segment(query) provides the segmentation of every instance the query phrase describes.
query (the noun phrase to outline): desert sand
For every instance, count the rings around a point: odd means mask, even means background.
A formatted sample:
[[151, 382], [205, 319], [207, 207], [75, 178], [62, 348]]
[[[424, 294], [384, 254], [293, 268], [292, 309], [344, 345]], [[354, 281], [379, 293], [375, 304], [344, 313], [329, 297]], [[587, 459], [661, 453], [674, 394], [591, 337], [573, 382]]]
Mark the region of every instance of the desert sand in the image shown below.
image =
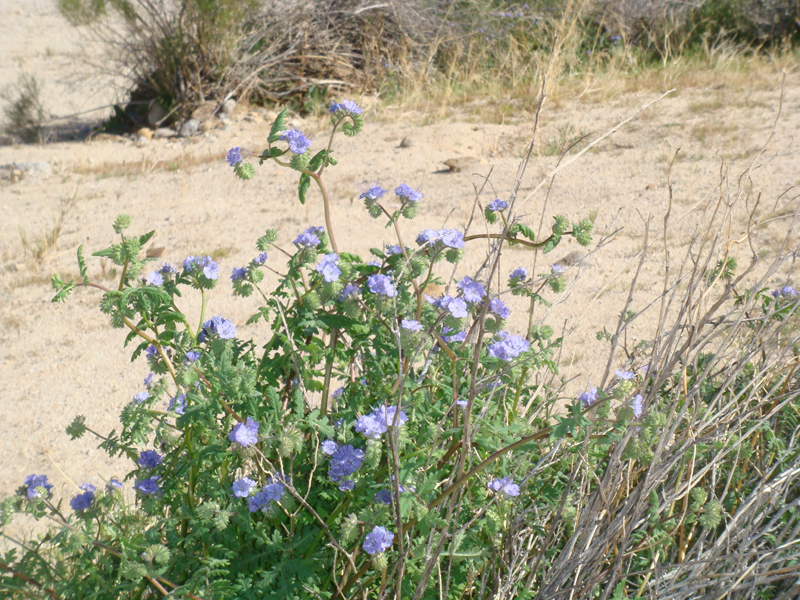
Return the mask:
[[[268, 339], [268, 327], [244, 323], [258, 306], [258, 298], [233, 298], [229, 273], [256, 256], [255, 240], [269, 228], [279, 229], [278, 243], [287, 249], [298, 232], [324, 222], [320, 196], [312, 190], [304, 207], [296, 199], [296, 175], [270, 164], [259, 168], [252, 182], [238, 181], [223, 158], [232, 145], [261, 151], [269, 128], [264, 111], [239, 103], [229, 124], [189, 138], [140, 140], [104, 135], [85, 141], [0, 146], [0, 165], [29, 161], [47, 161], [52, 174], [0, 180], [0, 493], [11, 495], [29, 473], [47, 473], [59, 496], [69, 498], [84, 480], [97, 485], [126, 473], [131, 465], [107, 458], [91, 435], [71, 443], [64, 429], [76, 414], [85, 414], [87, 425], [102, 434], [118, 427], [119, 410], [140, 390], [148, 369], [143, 357], [131, 364], [123, 330], [114, 330], [97, 308], [100, 292], [80, 288], [66, 304], [53, 304], [49, 276], [56, 271], [66, 278], [76, 276], [75, 249], [83, 243], [86, 255], [115, 241], [111, 223], [120, 211], [133, 216], [133, 232], [157, 231], [151, 246], [165, 248], [161, 261], [178, 262], [191, 253], [219, 256], [221, 282], [209, 295], [209, 313], [232, 319], [241, 338]], [[566, 382], [566, 398], [600, 381], [609, 343], [596, 340], [596, 330], [614, 330], [642, 249], [645, 220], [651, 219], [654, 240], [661, 234], [669, 197], [665, 168], [680, 147], [671, 175], [675, 200], [666, 243], [676, 258], [683, 255], [704, 207], [718, 197], [721, 167], [729, 173], [725, 186], [731, 186], [767, 140], [778, 115], [781, 77], [777, 70], [758, 74], [759, 85], [750, 86], [740, 77], [730, 84], [678, 89], [557, 175], [545, 203], [544, 191], [526, 200], [529, 193], [557, 163], [558, 155], [548, 150], [563, 131], [596, 137], [662, 94], [650, 88], [622, 95], [608, 91], [561, 98], [544, 109], [539, 144], [521, 186], [518, 214], [537, 231], [543, 210], [546, 231], [555, 213], [577, 220], [595, 214], [596, 243], [584, 251], [571, 239], [534, 263], [533, 252], [509, 248], [502, 259], [502, 276], [519, 266], [544, 274], [552, 263], [564, 264], [570, 288], [554, 300], [553, 310], [535, 314], [558, 331], [570, 330], [559, 358]], [[325, 173], [333, 204], [333, 224], [340, 249], [367, 257], [371, 248], [397, 242], [381, 220], [371, 220], [358, 199], [358, 184], [379, 181], [388, 189], [404, 182], [424, 192], [417, 219], [401, 223], [406, 244], [425, 228], [464, 227], [472, 209], [476, 190], [492, 172], [480, 203], [508, 197], [518, 165], [532, 133], [533, 115], [522, 112], [499, 123], [482, 120], [492, 106], [470, 105], [432, 116], [365, 98], [365, 130], [355, 139], [337, 135], [334, 145], [340, 164]], [[0, 84], [12, 83], [22, 71], [35, 74], [44, 81], [44, 105], [60, 116], [107, 104], [115, 98], [112, 86], [78, 86], [69, 78], [81, 40], [56, 12], [54, 0], [6, 0], [0, 8]], [[730, 236], [743, 236], [747, 208], [762, 194], [756, 217], [765, 222], [750, 237], [765, 259], [772, 255], [789, 227], [798, 192], [781, 193], [800, 184], [800, 78], [790, 72], [777, 131], [750, 175], [753, 194], [735, 210]], [[634, 310], [642, 310], [662, 289], [663, 241], [651, 248], [635, 291]], [[62, 199], [75, 197], [55, 247], [38, 261], [23, 247], [54, 227]], [[486, 242], [473, 242], [455, 277], [473, 274], [486, 255]], [[327, 142], [325, 120], [294, 118], [297, 126], [311, 136], [315, 149]], [[524, 334], [527, 320], [524, 303], [513, 302], [509, 330]], [[110, 265], [89, 258], [89, 276], [106, 284]], [[768, 282], [775, 287], [794, 282], [789, 260]], [[643, 316], [630, 334], [644, 340], [652, 331], [653, 317]], [[179, 305], [196, 319], [199, 300], [188, 293]], [[749, 260], [750, 246], [740, 243], [732, 251], [743, 263]], [[455, 173], [442, 163], [457, 158], [464, 167]], [[283, 263], [279, 253], [272, 252], [268, 263], [279, 270]], [[479, 213], [471, 231], [486, 231]], [[600, 236], [616, 233], [595, 251]]]

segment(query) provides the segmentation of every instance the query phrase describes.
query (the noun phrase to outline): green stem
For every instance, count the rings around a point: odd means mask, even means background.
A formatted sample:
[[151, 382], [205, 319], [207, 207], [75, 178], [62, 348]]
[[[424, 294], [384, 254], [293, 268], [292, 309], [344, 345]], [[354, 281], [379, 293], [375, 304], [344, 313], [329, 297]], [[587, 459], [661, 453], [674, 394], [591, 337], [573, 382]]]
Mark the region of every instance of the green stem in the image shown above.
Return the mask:
[[199, 336], [199, 332], [202, 330], [204, 319], [206, 304], [206, 300], [204, 290], [203, 288], [200, 288], [201, 294], [201, 307], [199, 323], [197, 330]]
[[338, 329], [333, 329], [331, 333], [330, 350], [330, 355], [327, 360], [322, 397], [321, 402], [320, 412], [322, 416], [326, 415], [328, 410], [328, 401], [329, 397], [330, 383], [335, 355], [335, 348], [338, 338]]

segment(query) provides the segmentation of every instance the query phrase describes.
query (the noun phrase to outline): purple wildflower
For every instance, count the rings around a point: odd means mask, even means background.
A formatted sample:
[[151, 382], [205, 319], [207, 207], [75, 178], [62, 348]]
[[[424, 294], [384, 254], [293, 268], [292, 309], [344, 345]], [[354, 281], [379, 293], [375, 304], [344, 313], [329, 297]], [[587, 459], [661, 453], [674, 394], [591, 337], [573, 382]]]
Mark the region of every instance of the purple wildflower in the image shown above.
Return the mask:
[[141, 480], [137, 479], [134, 488], [142, 494], [147, 495], [151, 495], [159, 494], [161, 491], [157, 482], [161, 478], [157, 474], [148, 478]]
[[516, 335], [510, 335], [505, 332], [500, 333], [501, 340], [493, 343], [489, 346], [488, 351], [490, 356], [506, 361], [510, 361], [529, 349], [529, 342], [520, 336]]
[[198, 336], [198, 341], [202, 342], [212, 335], [217, 335], [223, 339], [233, 339], [236, 334], [236, 329], [234, 324], [230, 321], [220, 316], [214, 316], [214, 317], [202, 324], [202, 330]]
[[336, 264], [339, 259], [339, 255], [334, 253], [324, 255], [315, 269], [319, 273], [321, 274], [326, 282], [331, 283], [337, 281], [342, 271]]
[[479, 283], [467, 276], [457, 283], [457, 287], [462, 290], [464, 300], [470, 303], [479, 303], [486, 294], [484, 287]]
[[493, 298], [489, 304], [489, 310], [496, 315], [501, 319], [507, 319], [510, 315], [510, 311], [505, 305], [500, 298]]
[[334, 440], [324, 440], [321, 445], [322, 451], [325, 454], [330, 456], [335, 453], [339, 446]]
[[141, 452], [137, 464], [145, 468], [152, 469], [156, 468], [162, 461], [162, 457], [154, 450], [146, 450]]
[[615, 373], [620, 379], [625, 380], [630, 380], [634, 378], [636, 375], [632, 372], [619, 370], [615, 370]]
[[366, 203], [370, 204], [373, 203], [386, 194], [387, 191], [377, 184], [373, 184], [369, 189], [362, 193], [359, 197], [360, 199], [364, 199]]
[[635, 418], [640, 418], [643, 413], [643, 398], [641, 395], [637, 394], [632, 401], [631, 405]]
[[234, 482], [231, 487], [232, 490], [235, 497], [247, 498], [252, 490], [256, 486], [256, 482], [247, 477], [242, 477]]
[[389, 549], [392, 545], [394, 534], [383, 527], [377, 525], [366, 537], [361, 548], [370, 555], [373, 555]]
[[267, 261], [268, 257], [268, 253], [267, 252], [263, 252], [256, 257], [253, 262], [257, 263], [258, 264], [263, 264]]
[[259, 423], [255, 421], [252, 417], [247, 417], [245, 422], [239, 423], [233, 428], [228, 437], [231, 442], [237, 443], [243, 447], [247, 447], [256, 444], [258, 441], [258, 437]]
[[308, 148], [312, 145], [312, 142], [305, 137], [300, 131], [294, 129], [290, 129], [280, 136], [279, 139], [287, 142], [292, 153], [300, 155], [305, 153]]
[[23, 484], [27, 489], [23, 494], [29, 499], [41, 497], [41, 495], [37, 488], [45, 488], [47, 497], [50, 495], [50, 491], [54, 486], [50, 484], [46, 475], [39, 475], [31, 474], [24, 479]]
[[218, 278], [218, 265], [211, 257], [207, 256], [203, 258], [202, 265], [203, 273], [208, 280], [214, 280]]
[[174, 412], [178, 415], [184, 415], [186, 406], [186, 395], [182, 393], [177, 396], [170, 399], [168, 407], [168, 411]]
[[189, 364], [198, 360], [199, 360], [200, 356], [200, 352], [192, 350], [187, 352], [186, 351], [184, 363]]
[[362, 434], [366, 437], [374, 439], [378, 439], [382, 434], [386, 432], [386, 423], [382, 421], [373, 413], [367, 415], [363, 415], [356, 420], [355, 427], [355, 431]]
[[391, 504], [391, 496], [390, 491], [386, 489], [382, 489], [374, 495], [374, 503], [380, 503], [388, 505]]
[[421, 245], [428, 244], [434, 242], [439, 239], [440, 235], [436, 230], [430, 229], [426, 229], [417, 236], [416, 240], [417, 244]]
[[511, 273], [509, 277], [512, 283], [517, 282], [523, 282], [527, 279], [528, 275], [528, 271], [523, 267], [521, 267], [516, 269]]
[[397, 196], [405, 200], [416, 203], [417, 202], [424, 197], [419, 191], [413, 189], [406, 184], [402, 184], [396, 187], [394, 191]]
[[238, 164], [242, 162], [242, 157], [239, 146], [230, 149], [227, 154], [226, 159], [231, 167], [234, 167]]
[[171, 265], [168, 263], [164, 263], [164, 264], [159, 271], [162, 275], [168, 275], [173, 274], [177, 272], [175, 268]]
[[354, 488], [354, 481], [347, 479], [343, 479], [340, 483], [338, 487], [339, 491], [352, 491]]
[[122, 482], [113, 477], [106, 486], [106, 493], [114, 493], [115, 490], [120, 491], [122, 490], [123, 486]]
[[389, 256], [398, 254], [402, 254], [402, 250], [400, 246], [398, 245], [387, 245], [386, 248], [386, 255]]
[[423, 329], [422, 325], [416, 320], [410, 320], [403, 319], [401, 322], [401, 327], [408, 331], [417, 332]]
[[397, 293], [396, 289], [392, 282], [390, 277], [380, 274], [379, 274], [369, 276], [367, 283], [369, 289], [373, 294], [377, 294], [389, 297], [396, 297]]
[[595, 387], [583, 392], [578, 398], [582, 403], [583, 407], [590, 407], [596, 402], [597, 398], [597, 388]]
[[458, 318], [466, 318], [468, 315], [466, 302], [460, 298], [454, 298], [449, 301], [447, 305], [447, 309], [453, 317]]
[[362, 450], [354, 448], [352, 445], [345, 445], [338, 448], [331, 457], [328, 474], [332, 482], [338, 482], [354, 473], [362, 466], [364, 454]]
[[247, 276], [248, 270], [246, 267], [237, 268], [235, 266], [232, 271], [231, 278], [232, 281], [243, 279]]
[[293, 243], [300, 248], [311, 247], [316, 247], [321, 243], [320, 236], [324, 230], [321, 228], [311, 227], [296, 237]]
[[152, 372], [148, 374], [148, 375], [144, 380], [144, 382], [143, 382], [145, 386], [149, 387], [152, 382], [152, 380], [154, 375]]
[[348, 283], [344, 288], [339, 296], [339, 301], [352, 300], [356, 299], [360, 291], [358, 287], [354, 284]]
[[460, 249], [464, 247], [464, 242], [463, 233], [455, 229], [448, 230], [440, 230], [441, 240], [444, 246], [455, 249]]
[[133, 402], [137, 404], [141, 404], [150, 398], [150, 396], [148, 392], [147, 391], [143, 391], [138, 393], [133, 397]]
[[508, 204], [504, 201], [498, 198], [490, 203], [488, 206], [489, 209], [493, 211], [502, 211], [508, 208]]
[[554, 275], [564, 274], [564, 267], [560, 265], [556, 264], [551, 264], [551, 270]]
[[344, 387], [339, 388], [333, 392], [331, 396], [334, 398], [339, 398], [343, 395], [344, 391]]
[[155, 286], [159, 286], [163, 285], [164, 281], [162, 274], [158, 271], [152, 271], [147, 275], [146, 282], [150, 284]]
[[520, 496], [520, 489], [518, 485], [514, 483], [511, 477], [505, 477], [501, 479], [495, 479], [488, 483], [487, 487], [495, 492], [501, 492], [507, 496], [512, 497]]
[[74, 511], [81, 511], [90, 507], [94, 499], [94, 486], [87, 484], [82, 484], [81, 489], [85, 486], [92, 489], [87, 489], [82, 493], [77, 495], [70, 500], [70, 505]]

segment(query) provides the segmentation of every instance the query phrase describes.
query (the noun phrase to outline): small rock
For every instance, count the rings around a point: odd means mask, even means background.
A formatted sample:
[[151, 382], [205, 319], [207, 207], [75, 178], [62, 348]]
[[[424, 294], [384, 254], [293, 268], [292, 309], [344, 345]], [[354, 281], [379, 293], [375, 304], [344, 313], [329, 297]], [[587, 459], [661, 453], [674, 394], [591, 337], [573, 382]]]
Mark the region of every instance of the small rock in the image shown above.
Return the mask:
[[657, 189], [656, 188], [656, 185], [651, 183], [645, 187], [645, 190], [649, 190], [648, 191]]
[[475, 162], [474, 159], [467, 157], [460, 157], [458, 158], [452, 158], [442, 162], [443, 164], [449, 168], [449, 172], [460, 172], [467, 168]]
[[212, 117], [218, 105], [214, 102], [204, 102], [192, 111], [191, 118], [196, 119], [202, 121], [208, 119]]
[[254, 122], [256, 119], [257, 117], [258, 116], [252, 113], [247, 113], [242, 119], [246, 122]]
[[178, 134], [174, 129], [162, 127], [160, 127], [154, 131], [154, 138], [170, 138], [174, 137]]
[[414, 143], [412, 139], [408, 137], [403, 137], [399, 145], [400, 145], [401, 148], [407, 148], [413, 146]]
[[190, 119], [181, 124], [178, 133], [180, 137], [190, 137], [195, 134], [199, 130], [200, 122], [198, 119]]
[[566, 267], [571, 267], [581, 263], [590, 264], [591, 260], [587, 260], [589, 256], [587, 252], [580, 250], [574, 250], [555, 262], [554, 264]]
[[147, 118], [148, 124], [152, 127], [158, 127], [163, 120], [167, 117], [168, 111], [155, 101], [152, 101], [150, 105]]
[[20, 172], [20, 174], [27, 176], [41, 176], [46, 177], [52, 175], [52, 169], [50, 163], [46, 161], [34, 161], [32, 162], [19, 162], [13, 164], [13, 169]]
[[230, 98], [223, 103], [222, 108], [222, 112], [232, 115], [235, 108], [236, 108], [237, 104], [236, 99]]
[[166, 247], [150, 247], [146, 252], [146, 258], [159, 258], [164, 255], [166, 251]]
[[145, 127], [140, 129], [137, 131], [137, 135], [138, 139], [143, 137], [148, 139], [148, 140], [152, 139], [153, 135], [153, 130], [149, 128]]

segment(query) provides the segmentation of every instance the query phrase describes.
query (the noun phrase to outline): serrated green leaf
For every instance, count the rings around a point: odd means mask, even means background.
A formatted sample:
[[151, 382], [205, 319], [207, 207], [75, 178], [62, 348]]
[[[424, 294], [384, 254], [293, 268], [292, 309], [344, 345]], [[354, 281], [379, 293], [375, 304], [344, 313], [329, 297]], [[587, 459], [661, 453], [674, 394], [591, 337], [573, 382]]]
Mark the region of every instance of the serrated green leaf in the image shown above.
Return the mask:
[[149, 232], [140, 236], [138, 240], [140, 245], [143, 246], [152, 238], [155, 233], [155, 230], [153, 230]]
[[84, 284], [88, 284], [89, 280], [87, 274], [87, 269], [86, 265], [85, 260], [82, 253], [82, 245], [79, 245], [77, 252], [77, 258], [79, 269], [80, 274], [83, 279]]
[[273, 122], [268, 139], [268, 141], [270, 144], [278, 140], [280, 136], [281, 132], [286, 131], [286, 122], [287, 110], [285, 107], [277, 116]]
[[306, 194], [310, 186], [311, 180], [308, 174], [301, 174], [298, 185], [298, 196], [301, 204], [305, 204], [306, 198]]
[[542, 252], [546, 254], [553, 250], [561, 241], [561, 235], [554, 233], [547, 241], [544, 246]]

